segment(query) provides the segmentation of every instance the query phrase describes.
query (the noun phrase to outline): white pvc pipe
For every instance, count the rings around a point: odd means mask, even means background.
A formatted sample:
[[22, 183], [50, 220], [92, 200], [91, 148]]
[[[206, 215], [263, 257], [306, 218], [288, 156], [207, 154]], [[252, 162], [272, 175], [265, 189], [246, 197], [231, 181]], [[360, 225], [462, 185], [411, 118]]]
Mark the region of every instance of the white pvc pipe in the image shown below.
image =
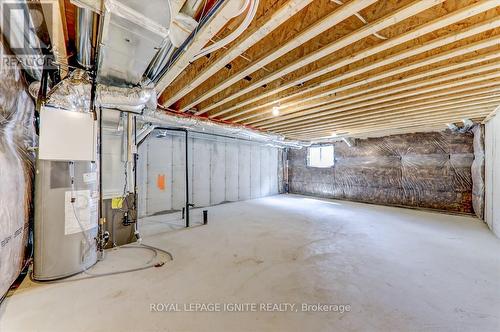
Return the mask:
[[260, 0], [247, 0], [242, 8], [234, 17], [241, 15], [248, 6], [249, 8], [248, 13], [244, 20], [236, 30], [232, 33], [224, 38], [205, 48], [198, 53], [193, 57], [193, 61], [200, 58], [221, 48], [227, 45], [233, 41], [243, 33], [248, 27], [252, 21], [255, 16], [258, 6]]

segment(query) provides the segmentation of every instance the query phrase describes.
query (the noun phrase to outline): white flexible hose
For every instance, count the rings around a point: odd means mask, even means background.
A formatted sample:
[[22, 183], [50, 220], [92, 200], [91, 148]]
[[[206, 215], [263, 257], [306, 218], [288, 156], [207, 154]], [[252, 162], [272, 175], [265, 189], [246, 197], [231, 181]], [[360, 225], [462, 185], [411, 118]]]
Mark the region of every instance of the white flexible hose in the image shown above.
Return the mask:
[[254, 18], [258, 8], [259, 0], [246, 0], [245, 4], [242, 8], [234, 17], [241, 15], [249, 5], [249, 9], [247, 15], [242, 23], [234, 32], [222, 39], [207, 47], [203, 49], [193, 57], [192, 61], [204, 56], [221, 48], [227, 45], [233, 41], [243, 33], [248, 27]]
[[240, 9], [233, 17], [236, 17], [244, 13], [244, 12], [248, 6], [250, 2], [250, 0], [245, 0], [245, 2]]

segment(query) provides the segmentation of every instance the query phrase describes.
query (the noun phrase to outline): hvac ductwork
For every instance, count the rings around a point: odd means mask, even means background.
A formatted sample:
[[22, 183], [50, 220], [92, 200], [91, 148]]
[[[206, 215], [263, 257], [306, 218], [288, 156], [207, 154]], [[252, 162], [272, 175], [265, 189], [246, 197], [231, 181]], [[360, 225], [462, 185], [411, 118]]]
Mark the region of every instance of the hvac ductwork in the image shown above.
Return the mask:
[[167, 38], [161, 48], [155, 56], [145, 72], [142, 82], [143, 85], [148, 85], [158, 80], [160, 71], [163, 67], [164, 68], [176, 49], [169, 38]]
[[86, 71], [77, 69], [72, 72], [68, 77], [60, 82], [50, 90], [47, 96], [46, 105], [73, 111], [80, 110], [90, 110], [91, 79]]
[[156, 110], [152, 110], [146, 109], [138, 119], [143, 121], [144, 125], [143, 130], [148, 131], [154, 130], [155, 127], [178, 127], [187, 129], [194, 132], [219, 135], [264, 143], [271, 146], [283, 148], [286, 147], [299, 149], [310, 144], [304, 142], [285, 140], [283, 136], [264, 133], [240, 126], [218, 123], [200, 118], [194, 117], [169, 114]]
[[474, 123], [472, 120], [468, 119], [463, 119], [462, 121], [463, 125], [460, 127], [459, 128], [456, 124], [452, 123], [447, 124], [448, 127], [451, 131], [459, 133], [464, 133], [468, 132], [474, 127]]
[[[128, 88], [115, 87], [104, 85], [98, 85], [96, 93], [96, 106], [104, 108], [136, 113], [141, 113], [144, 108], [156, 108], [156, 94], [154, 89]], [[77, 69], [71, 73], [69, 77], [58, 84], [48, 93], [46, 105], [69, 110], [90, 109], [91, 81], [89, 75], [83, 70]]]
[[97, 90], [97, 98], [96, 105], [109, 109], [114, 109], [128, 112], [139, 113], [145, 108], [152, 109], [156, 108], [157, 104], [157, 98], [155, 90], [152, 88], [123, 88], [104, 85], [98, 85]]
[[[113, 109], [127, 112], [142, 113], [138, 118], [146, 127], [150, 124], [152, 130], [156, 127], [177, 127], [208, 134], [215, 134], [259, 142], [278, 147], [300, 148], [309, 144], [302, 142], [285, 140], [282, 136], [264, 133], [240, 126], [213, 122], [202, 118], [169, 114], [156, 109], [156, 94], [153, 88], [124, 88], [98, 85], [96, 96], [96, 106], [108, 109]], [[91, 84], [88, 74], [82, 70], [74, 70], [67, 79], [63, 80], [50, 91], [46, 105], [69, 110], [89, 109]]]
[[77, 53], [77, 62], [82, 66], [87, 69], [91, 68], [93, 63], [95, 42], [95, 38], [94, 38], [98, 20], [97, 21], [97, 16], [94, 12], [87, 8], [77, 7], [77, 13], [76, 17], [77, 21], [76, 27]]

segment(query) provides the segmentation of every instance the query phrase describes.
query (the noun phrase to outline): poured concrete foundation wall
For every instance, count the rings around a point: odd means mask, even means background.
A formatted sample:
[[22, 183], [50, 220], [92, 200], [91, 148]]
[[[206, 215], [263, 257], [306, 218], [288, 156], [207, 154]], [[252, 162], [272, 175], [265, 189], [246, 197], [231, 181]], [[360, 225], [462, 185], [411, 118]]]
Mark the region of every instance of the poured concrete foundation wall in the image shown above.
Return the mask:
[[500, 155], [500, 116], [496, 115], [489, 121], [485, 124], [485, 209], [485, 221], [493, 232], [500, 238]]
[[418, 133], [357, 140], [355, 146], [350, 147], [344, 142], [335, 142], [335, 165], [330, 168], [310, 168], [306, 164], [307, 149], [291, 150], [289, 154], [289, 180], [290, 192], [311, 195], [388, 205], [428, 208], [454, 212], [473, 213], [471, 166], [474, 158], [473, 149], [473, 134], [459, 134], [445, 131], [441, 132]]
[[[229, 201], [237, 201], [262, 197], [279, 193], [280, 187], [279, 165], [281, 161], [280, 157], [282, 150], [256, 143], [192, 133], [189, 139], [189, 180], [190, 201], [197, 207], [214, 205]], [[159, 138], [154, 131], [144, 144], [140, 145], [139, 154], [138, 172], [139, 200], [139, 216], [146, 216], [169, 211], [182, 209], [185, 204], [185, 139], [182, 133], [168, 132], [168, 136]]]

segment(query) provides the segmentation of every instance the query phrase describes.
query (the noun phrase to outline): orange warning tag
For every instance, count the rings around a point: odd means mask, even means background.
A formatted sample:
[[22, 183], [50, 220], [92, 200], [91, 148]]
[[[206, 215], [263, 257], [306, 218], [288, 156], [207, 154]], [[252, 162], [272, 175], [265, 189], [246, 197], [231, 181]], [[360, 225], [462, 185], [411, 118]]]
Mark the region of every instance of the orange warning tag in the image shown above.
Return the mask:
[[166, 176], [163, 174], [159, 174], [157, 177], [157, 186], [159, 190], [164, 191], [166, 187], [166, 183], [165, 178]]

